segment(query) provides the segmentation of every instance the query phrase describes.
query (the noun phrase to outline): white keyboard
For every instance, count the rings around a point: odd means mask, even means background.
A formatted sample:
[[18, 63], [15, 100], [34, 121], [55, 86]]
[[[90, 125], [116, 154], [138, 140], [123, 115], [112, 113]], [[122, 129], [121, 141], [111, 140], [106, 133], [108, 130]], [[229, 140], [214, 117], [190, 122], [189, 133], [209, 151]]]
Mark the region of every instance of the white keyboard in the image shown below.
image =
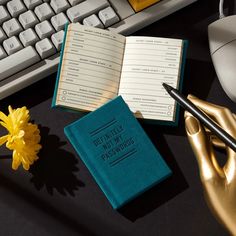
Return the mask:
[[67, 23], [74, 22], [79, 22], [82, 24], [102, 28], [106, 28], [122, 34], [127, 35], [132, 33], [198, 0], [163, 0], [140, 12], [135, 13], [127, 0], [29, 0], [0, 0], [0, 100], [51, 74], [56, 72], [59, 61], [59, 53], [63, 41], [64, 31], [64, 27]]

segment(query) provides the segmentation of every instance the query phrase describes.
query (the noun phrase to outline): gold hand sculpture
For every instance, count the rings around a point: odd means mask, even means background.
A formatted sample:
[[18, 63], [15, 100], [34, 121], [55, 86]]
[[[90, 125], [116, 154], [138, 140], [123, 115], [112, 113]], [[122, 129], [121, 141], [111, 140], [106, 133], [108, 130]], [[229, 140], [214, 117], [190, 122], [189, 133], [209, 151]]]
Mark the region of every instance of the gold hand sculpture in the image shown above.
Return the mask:
[[[204, 189], [206, 199], [209, 206], [218, 219], [232, 235], [236, 236], [236, 153], [228, 147], [199, 122], [198, 120], [189, 113], [185, 111], [185, 125], [188, 138], [197, 160], [199, 167], [201, 181]], [[217, 123], [227, 132], [233, 137], [236, 138], [236, 116], [227, 108], [208, 103], [193, 96], [189, 95], [188, 97], [193, 103], [210, 117]], [[214, 146], [222, 148], [226, 150], [227, 160], [224, 166], [222, 168], [218, 163], [214, 151]]]

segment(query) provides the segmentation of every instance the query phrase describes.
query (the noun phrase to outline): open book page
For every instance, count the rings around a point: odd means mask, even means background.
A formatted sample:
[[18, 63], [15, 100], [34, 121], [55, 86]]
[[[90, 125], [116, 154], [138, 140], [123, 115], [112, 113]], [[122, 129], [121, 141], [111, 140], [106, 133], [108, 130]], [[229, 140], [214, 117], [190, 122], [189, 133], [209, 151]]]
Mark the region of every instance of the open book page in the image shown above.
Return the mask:
[[163, 82], [167, 83], [176, 88], [179, 82], [181, 65], [183, 40], [174, 39], [149, 37], [148, 37], [127, 37], [120, 83], [119, 92], [137, 118], [153, 119], [157, 120], [172, 121], [175, 119], [175, 101], [166, 92], [162, 85]]
[[92, 111], [99, 107], [109, 100], [117, 96], [119, 85], [121, 70], [121, 66], [123, 59], [125, 37], [111, 32], [89, 27], [85, 27], [78, 24], [70, 24], [67, 31], [66, 40], [64, 47], [64, 52], [60, 71], [60, 75], [56, 100], [56, 105], [60, 105], [71, 108]]

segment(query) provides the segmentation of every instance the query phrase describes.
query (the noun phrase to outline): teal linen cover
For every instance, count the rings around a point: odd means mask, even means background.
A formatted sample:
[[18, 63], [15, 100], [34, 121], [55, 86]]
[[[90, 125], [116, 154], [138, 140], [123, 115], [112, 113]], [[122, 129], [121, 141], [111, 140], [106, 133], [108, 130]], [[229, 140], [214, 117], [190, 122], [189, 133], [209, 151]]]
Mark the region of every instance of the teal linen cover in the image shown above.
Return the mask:
[[163, 180], [171, 174], [171, 171], [138, 122], [120, 95], [118, 97], [73, 123], [67, 126], [64, 130], [66, 135], [71, 143], [110, 202], [113, 208], [116, 209], [120, 207], [156, 184]]

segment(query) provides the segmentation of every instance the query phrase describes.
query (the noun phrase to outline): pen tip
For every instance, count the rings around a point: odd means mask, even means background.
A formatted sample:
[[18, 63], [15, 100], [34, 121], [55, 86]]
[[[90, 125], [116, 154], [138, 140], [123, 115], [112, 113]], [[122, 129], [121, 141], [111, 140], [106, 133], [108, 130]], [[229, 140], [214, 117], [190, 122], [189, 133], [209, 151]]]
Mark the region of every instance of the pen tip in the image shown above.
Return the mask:
[[170, 92], [173, 88], [167, 84], [166, 83], [162, 83], [163, 87], [165, 88], [167, 92]]

